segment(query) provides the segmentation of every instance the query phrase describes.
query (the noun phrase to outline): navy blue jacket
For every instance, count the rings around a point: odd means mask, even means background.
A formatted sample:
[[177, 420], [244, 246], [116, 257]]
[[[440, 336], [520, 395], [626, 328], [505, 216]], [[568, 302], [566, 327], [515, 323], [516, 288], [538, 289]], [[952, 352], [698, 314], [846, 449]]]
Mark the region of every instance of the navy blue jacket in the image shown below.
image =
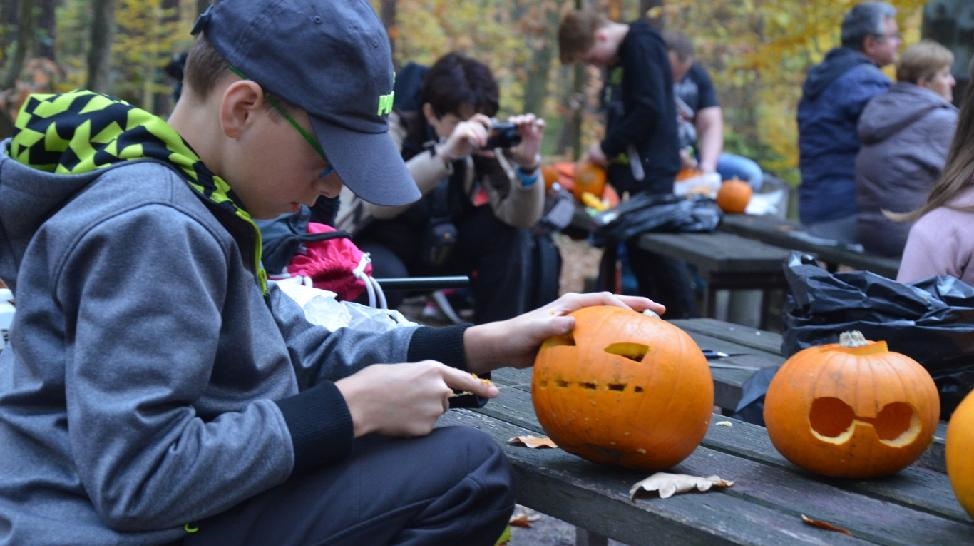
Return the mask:
[[860, 145], [857, 133], [857, 122], [868, 100], [887, 91], [891, 84], [889, 78], [861, 52], [847, 48], [837, 48], [830, 51], [822, 62], [810, 70], [803, 87], [803, 93], [797, 111], [801, 179], [798, 202], [800, 222], [807, 224], [838, 219], [856, 214], [855, 161]]

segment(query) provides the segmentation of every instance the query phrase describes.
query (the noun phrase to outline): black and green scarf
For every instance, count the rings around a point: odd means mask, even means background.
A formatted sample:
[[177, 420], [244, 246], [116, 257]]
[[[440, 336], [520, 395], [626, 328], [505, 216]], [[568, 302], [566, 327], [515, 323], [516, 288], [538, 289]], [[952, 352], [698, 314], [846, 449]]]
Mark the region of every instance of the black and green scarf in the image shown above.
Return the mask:
[[259, 230], [249, 213], [242, 208], [227, 182], [210, 171], [183, 138], [161, 118], [120, 100], [88, 91], [75, 91], [63, 94], [34, 94], [27, 98], [16, 120], [16, 130], [9, 147], [10, 156], [20, 163], [44, 171], [59, 174], [82, 174], [113, 166], [125, 161], [156, 160], [169, 164], [183, 174], [188, 184], [218, 216], [224, 224], [235, 223], [227, 226], [232, 233], [239, 233], [242, 221], [255, 236], [253, 256], [255, 275], [263, 292], [267, 293], [266, 274], [261, 264], [261, 240]]

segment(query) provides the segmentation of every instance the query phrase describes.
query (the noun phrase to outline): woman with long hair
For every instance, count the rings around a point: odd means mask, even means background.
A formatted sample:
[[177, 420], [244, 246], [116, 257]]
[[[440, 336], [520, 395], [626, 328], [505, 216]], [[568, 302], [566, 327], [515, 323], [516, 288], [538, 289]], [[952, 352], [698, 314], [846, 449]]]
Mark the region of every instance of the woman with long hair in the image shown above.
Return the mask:
[[925, 204], [911, 213], [890, 215], [895, 218], [908, 221], [916, 220], [909, 233], [897, 278], [899, 282], [913, 282], [937, 275], [950, 275], [974, 286], [974, 85], [967, 85], [960, 109], [957, 126], [944, 171], [933, 187]]

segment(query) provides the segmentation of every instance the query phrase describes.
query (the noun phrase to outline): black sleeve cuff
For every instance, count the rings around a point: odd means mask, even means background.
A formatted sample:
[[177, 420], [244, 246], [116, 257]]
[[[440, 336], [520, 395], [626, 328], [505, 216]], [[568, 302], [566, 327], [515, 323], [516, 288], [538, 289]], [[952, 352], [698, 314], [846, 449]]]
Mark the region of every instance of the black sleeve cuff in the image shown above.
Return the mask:
[[291, 435], [294, 453], [294, 474], [340, 460], [349, 454], [354, 437], [354, 430], [351, 415], [345, 400], [335, 384], [331, 382], [323, 382], [294, 396], [276, 401], [282, 413]]
[[463, 341], [464, 332], [471, 325], [457, 325], [437, 328], [429, 327], [421, 327], [417, 329], [411, 338], [407, 354], [407, 362], [413, 362], [429, 359], [438, 361], [458, 369], [467, 370], [467, 365]]

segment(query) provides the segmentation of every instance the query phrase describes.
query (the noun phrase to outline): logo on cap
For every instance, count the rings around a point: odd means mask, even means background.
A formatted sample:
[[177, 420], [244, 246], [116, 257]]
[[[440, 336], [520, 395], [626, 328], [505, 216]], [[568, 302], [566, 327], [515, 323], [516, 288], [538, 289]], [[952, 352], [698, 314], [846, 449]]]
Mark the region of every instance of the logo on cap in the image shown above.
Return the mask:
[[378, 102], [377, 116], [388, 115], [392, 111], [394, 102], [394, 91], [392, 91], [388, 94], [384, 95], [380, 95]]

